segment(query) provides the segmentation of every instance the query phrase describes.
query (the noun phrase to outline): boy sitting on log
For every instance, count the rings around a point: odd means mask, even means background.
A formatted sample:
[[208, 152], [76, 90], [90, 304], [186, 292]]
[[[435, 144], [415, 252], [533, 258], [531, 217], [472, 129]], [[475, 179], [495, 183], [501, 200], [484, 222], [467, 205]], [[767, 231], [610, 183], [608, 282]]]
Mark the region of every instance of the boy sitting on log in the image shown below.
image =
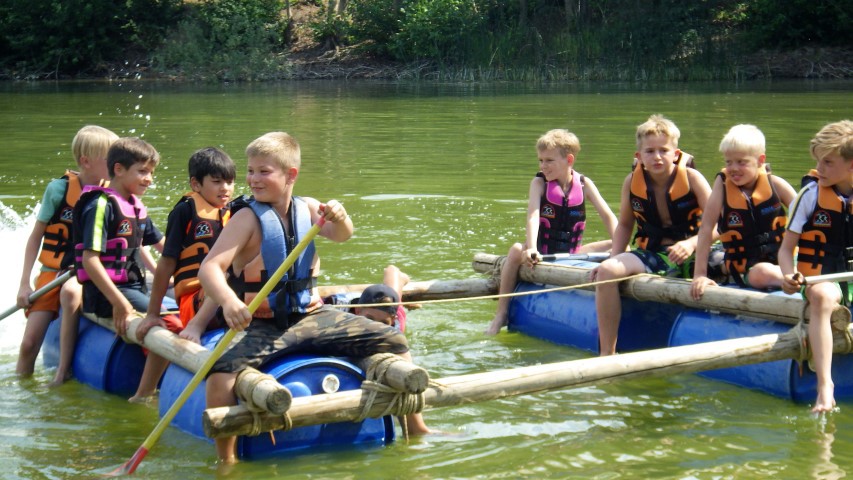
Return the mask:
[[707, 285], [717, 285], [708, 276], [708, 259], [715, 227], [719, 233], [725, 251], [724, 255], [723, 272], [737, 286], [764, 289], [781, 287], [783, 279], [777, 259], [786, 224], [785, 209], [795, 197], [796, 193], [789, 183], [780, 177], [770, 174], [765, 168], [765, 137], [756, 126], [743, 124], [732, 127], [722, 140], [719, 149], [724, 154], [725, 166], [716, 178], [704, 212], [705, 221], [700, 227], [691, 292], [694, 299], [700, 300]]
[[612, 245], [610, 240], [582, 245], [586, 217], [585, 210], [586, 200], [590, 201], [601, 218], [609, 236], [613, 237], [616, 218], [591, 180], [573, 169], [575, 158], [580, 150], [579, 140], [575, 134], [563, 129], [555, 129], [547, 132], [538, 139], [536, 146], [539, 162], [539, 171], [532, 180], [529, 188], [525, 244], [516, 243], [511, 246], [501, 271], [499, 298], [495, 316], [484, 333], [488, 335], [495, 335], [507, 324], [510, 297], [504, 295], [511, 293], [517, 284], [518, 270], [523, 265], [529, 268], [539, 262], [541, 254], [604, 252]]
[[[343, 206], [334, 199], [323, 205], [314, 198], [293, 196], [293, 190], [300, 168], [300, 146], [294, 138], [284, 132], [271, 132], [256, 139], [247, 147], [248, 165], [247, 182], [254, 196], [249, 205], [234, 214], [201, 266], [199, 277], [207, 295], [220, 305], [227, 325], [234, 330], [247, 332], [213, 366], [206, 383], [207, 408], [236, 405], [234, 385], [238, 373], [248, 367], [256, 368], [277, 357], [297, 352], [361, 357], [379, 353], [393, 353], [410, 360], [406, 338], [401, 332], [388, 325], [322, 305], [318, 298], [312, 299], [312, 267], [315, 251], [313, 242], [302, 252], [289, 272], [253, 315], [246, 306], [261, 288], [261, 278], [267, 278], [266, 272], [273, 272], [316, 222], [322, 217], [326, 222], [319, 234], [336, 242], [346, 241], [352, 235], [353, 225]], [[236, 462], [236, 437], [216, 438], [216, 452], [222, 462]]]
[[[817, 164], [804, 179], [805, 186], [797, 195], [790, 209], [788, 225], [779, 254], [779, 263], [784, 275], [783, 291], [790, 294], [800, 291], [809, 306], [808, 337], [812, 355], [809, 362], [817, 377], [817, 397], [811, 412], [829, 412], [835, 407], [834, 386], [831, 376], [833, 344], [830, 317], [835, 306], [840, 303], [850, 308], [853, 297], [852, 281], [807, 284], [804, 277], [841, 272], [853, 272], [853, 122], [845, 120], [824, 126], [811, 141], [810, 151]], [[794, 270], [794, 247], [799, 248], [796, 258], [796, 274]]]
[[[637, 151], [635, 155], [638, 161], [633, 171], [623, 182], [618, 223], [613, 236], [611, 257], [590, 272], [591, 281], [600, 282], [618, 279], [641, 273], [667, 274], [671, 271], [685, 278], [690, 278], [688, 268], [697, 244], [697, 237], [705, 204], [710, 192], [710, 186], [700, 172], [686, 166], [686, 156], [678, 147], [680, 132], [674, 123], [660, 115], [652, 115], [647, 121], [638, 126], [636, 134]], [[598, 320], [600, 356], [615, 354], [621, 312], [621, 302], [618, 281], [596, 285], [596, 307]], [[638, 248], [625, 253], [635, 222], [638, 228], [633, 242]]]
[[[202, 260], [213, 245], [230, 217], [229, 202], [233, 194], [236, 169], [234, 161], [223, 151], [212, 146], [194, 152], [188, 162], [189, 180], [191, 191], [182, 197], [169, 214], [163, 251], [156, 268], [146, 317], [137, 328], [137, 338], [143, 341], [148, 331], [154, 326], [169, 327], [161, 316], [161, 305], [173, 276], [175, 296], [179, 307], [179, 316], [182, 327], [179, 334], [183, 338], [199, 343], [201, 337], [215, 313], [216, 305], [212, 302], [204, 302], [204, 294], [197, 275]], [[133, 403], [145, 402], [154, 396], [160, 379], [168, 366], [168, 361], [155, 353], [149, 352], [137, 392], [128, 400]]]

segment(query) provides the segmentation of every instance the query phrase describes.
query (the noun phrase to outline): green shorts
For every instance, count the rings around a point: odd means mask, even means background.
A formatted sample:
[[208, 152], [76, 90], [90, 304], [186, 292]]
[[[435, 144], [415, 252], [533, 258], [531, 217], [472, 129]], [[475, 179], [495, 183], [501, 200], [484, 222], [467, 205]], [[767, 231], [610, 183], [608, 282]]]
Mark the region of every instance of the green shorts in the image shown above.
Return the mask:
[[274, 322], [255, 319], [250, 324], [242, 337], [227, 350], [214, 364], [210, 372], [238, 373], [247, 367], [259, 368], [265, 364], [282, 356], [297, 353], [307, 353], [332, 356], [363, 357], [378, 353], [389, 353], [400, 354], [409, 351], [406, 337], [394, 327], [343, 311], [329, 307], [323, 307], [305, 315], [290, 327], [284, 330], [277, 327]]
[[[846, 282], [847, 286], [846, 299], [842, 288], [841, 282], [833, 282], [837, 290], [841, 295], [841, 301], [839, 302], [841, 305], [845, 305], [849, 307], [853, 304], [853, 282]], [[807, 286], [805, 284], [800, 291], [802, 297], [805, 301], [809, 301], [806, 296], [805, 290]]]
[[667, 251], [654, 252], [642, 249], [635, 249], [630, 252], [636, 256], [642, 261], [646, 268], [646, 272], [649, 273], [663, 276], [688, 279], [692, 278], [695, 260], [695, 254], [690, 256], [682, 265], [678, 265], [669, 260]]

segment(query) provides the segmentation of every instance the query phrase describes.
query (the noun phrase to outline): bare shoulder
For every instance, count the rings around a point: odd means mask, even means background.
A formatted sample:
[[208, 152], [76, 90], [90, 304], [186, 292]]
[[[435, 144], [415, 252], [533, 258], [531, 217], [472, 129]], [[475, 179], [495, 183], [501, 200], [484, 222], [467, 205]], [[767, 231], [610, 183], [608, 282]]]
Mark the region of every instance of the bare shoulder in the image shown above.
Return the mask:
[[705, 186], [711, 188], [707, 180], [701, 172], [695, 169], [691, 168], [687, 168], [686, 171], [688, 176], [688, 180], [693, 184], [697, 184]]

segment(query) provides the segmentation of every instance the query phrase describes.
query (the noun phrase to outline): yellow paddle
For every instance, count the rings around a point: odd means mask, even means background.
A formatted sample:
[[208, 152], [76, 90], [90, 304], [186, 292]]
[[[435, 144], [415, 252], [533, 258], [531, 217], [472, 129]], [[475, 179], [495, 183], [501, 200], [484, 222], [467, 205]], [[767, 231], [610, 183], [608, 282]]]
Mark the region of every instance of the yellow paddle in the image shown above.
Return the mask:
[[[104, 476], [116, 476], [132, 474], [154, 445], [192, 393], [232, 341], [237, 332], [232, 329], [228, 329], [203, 365], [199, 369], [191, 379], [182, 392], [135, 453], [126, 463]], [[253, 313], [269, 294], [284, 274], [295, 262], [298, 257], [307, 247], [325, 223], [325, 219], [321, 217], [319, 221], [311, 228], [264, 285], [248, 306], [249, 313]]]

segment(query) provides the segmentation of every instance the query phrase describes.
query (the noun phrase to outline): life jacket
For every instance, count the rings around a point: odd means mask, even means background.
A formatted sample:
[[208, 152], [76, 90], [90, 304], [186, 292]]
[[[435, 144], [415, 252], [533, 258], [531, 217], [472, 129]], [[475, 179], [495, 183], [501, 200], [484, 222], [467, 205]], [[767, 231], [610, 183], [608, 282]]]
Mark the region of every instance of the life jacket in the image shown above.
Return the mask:
[[[807, 276], [853, 271], [853, 199], [844, 199], [835, 188], [815, 186], [818, 190], [815, 208], [804, 225], [798, 244], [797, 269], [802, 275]], [[805, 186], [817, 181], [817, 173], [813, 169], [804, 179]], [[841, 282], [844, 287], [842, 291], [846, 292], [846, 282]]]
[[666, 204], [667, 204], [672, 225], [663, 227], [654, 197], [654, 193], [647, 173], [644, 169], [641, 162], [637, 162], [632, 175], [630, 187], [630, 203], [637, 225], [637, 231], [633, 241], [639, 248], [652, 251], [659, 251], [663, 238], [668, 238], [676, 242], [686, 239], [697, 234], [700, 226], [702, 212], [695, 194], [690, 188], [686, 163], [687, 154], [682, 154], [676, 162], [676, 166], [671, 177], [668, 181]]
[[[270, 205], [250, 199], [246, 202], [258, 219], [261, 227], [262, 241], [259, 255], [245, 265], [239, 274], [229, 268], [229, 285], [246, 305], [252, 301], [275, 270], [282, 264], [287, 256], [312, 227], [310, 212], [305, 201], [298, 197], [293, 197], [289, 212], [292, 235], [286, 235], [282, 218], [278, 214]], [[315, 282], [311, 267], [315, 253], [315, 246], [312, 241], [253, 314], [253, 318], [273, 320], [279, 328], [288, 328], [291, 314], [305, 313], [311, 301], [311, 291]], [[235, 213], [241, 206], [236, 200], [231, 213]]]
[[182, 249], [178, 259], [174, 276], [174, 289], [176, 298], [180, 298], [187, 294], [191, 294], [199, 290], [201, 286], [198, 276], [198, 271], [201, 263], [218, 237], [222, 229], [230, 218], [230, 210], [227, 206], [221, 209], [211, 206], [198, 192], [191, 192], [182, 197], [178, 204], [185, 202], [189, 204], [193, 213], [192, 219], [185, 227]]
[[756, 182], [752, 193], [749, 197], [725, 175], [725, 169], [718, 174], [725, 186], [725, 195], [720, 216], [717, 225], [721, 240], [725, 249], [725, 263], [729, 273], [739, 285], [746, 286], [741, 276], [754, 265], [761, 262], [777, 263], [778, 253], [787, 223], [783, 206], [767, 172], [764, 168], [759, 168]]
[[[98, 197], [105, 196], [112, 204], [112, 218], [105, 219], [108, 223], [106, 228], [108, 236], [105, 251], [100, 253], [99, 257], [109, 277], [115, 284], [136, 283], [144, 280], [144, 273], [138, 249], [143, 246], [144, 229], [147, 223], [147, 210], [138, 197], [131, 195], [131, 202], [123, 198], [114, 190], [110, 188], [90, 185], [85, 187], [75, 208], [74, 220], [75, 239], [82, 239], [83, 226], [79, 224], [83, 208], [90, 202], [98, 201]], [[81, 282], [90, 282], [91, 278], [82, 265], [84, 244], [80, 240], [75, 246], [75, 262], [77, 279]]]
[[56, 270], [61, 270], [71, 265], [72, 261], [73, 240], [71, 234], [74, 206], [79, 199], [83, 187], [77, 172], [66, 170], [62, 178], [66, 180], [66, 189], [62, 203], [56, 208], [45, 229], [41, 249], [38, 260], [44, 266]]
[[[540, 223], [537, 241], [537, 250], [543, 254], [554, 253], [574, 253], [580, 248], [585, 225], [585, 207], [583, 190], [584, 184], [584, 177], [577, 172], [573, 172], [568, 193], [564, 194], [563, 190], [558, 181], [546, 181], [545, 189], [540, 199]], [[536, 176], [545, 179], [540, 171]]]

